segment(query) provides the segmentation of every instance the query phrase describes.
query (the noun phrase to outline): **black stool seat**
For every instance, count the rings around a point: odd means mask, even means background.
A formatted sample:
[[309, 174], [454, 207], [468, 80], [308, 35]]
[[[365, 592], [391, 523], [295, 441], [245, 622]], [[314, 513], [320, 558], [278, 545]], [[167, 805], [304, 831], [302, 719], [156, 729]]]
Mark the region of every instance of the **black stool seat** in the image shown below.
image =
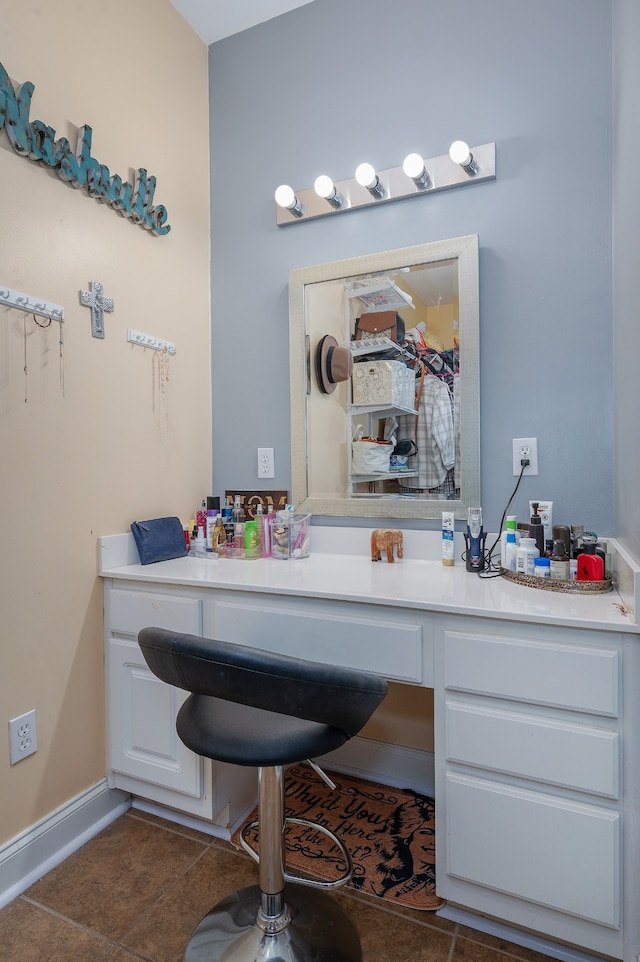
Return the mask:
[[178, 712], [177, 731], [182, 741], [195, 753], [214, 759], [241, 765], [264, 766], [288, 764], [337, 749], [361, 729], [385, 695], [388, 688], [384, 680], [370, 673], [305, 660], [248, 647], [155, 628], [146, 628], [139, 633], [139, 644], [150, 669], [164, 681], [193, 693]]
[[362, 962], [359, 936], [347, 913], [325, 893], [311, 892], [305, 886], [331, 887], [346, 881], [352, 873], [349, 856], [341, 842], [324, 827], [320, 827], [339, 847], [347, 864], [347, 872], [334, 883], [291, 876], [285, 872], [283, 848], [284, 808], [284, 766], [333, 751], [359, 732], [388, 692], [386, 681], [372, 674], [158, 628], [144, 628], [137, 638], [148, 666], [162, 681], [191, 692], [178, 713], [176, 726], [179, 737], [195, 753], [216, 760], [258, 768], [259, 808], [260, 884], [230, 895], [215, 906], [196, 928], [184, 955], [185, 962]]
[[[182, 741], [195, 753], [217, 760], [248, 766], [263, 766], [286, 765], [311, 757], [332, 751], [345, 743], [349, 738], [343, 731], [325, 724], [285, 715], [246, 705], [240, 705], [214, 697], [194, 695], [184, 703], [177, 716], [177, 731]], [[216, 731], [215, 745], [211, 741], [211, 731]]]

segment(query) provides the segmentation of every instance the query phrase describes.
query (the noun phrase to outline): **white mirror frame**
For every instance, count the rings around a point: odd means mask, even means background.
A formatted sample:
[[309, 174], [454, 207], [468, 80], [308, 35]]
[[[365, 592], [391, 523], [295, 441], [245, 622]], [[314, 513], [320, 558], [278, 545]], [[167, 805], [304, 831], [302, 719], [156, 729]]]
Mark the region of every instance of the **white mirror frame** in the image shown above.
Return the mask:
[[[299, 511], [325, 516], [402, 518], [439, 519], [443, 510], [453, 511], [456, 517], [466, 519], [469, 506], [480, 506], [479, 279], [479, 253], [478, 234], [342, 260], [289, 271], [290, 380], [292, 500]], [[460, 500], [410, 498], [366, 499], [343, 497], [319, 498], [309, 496], [307, 470], [309, 446], [314, 443], [307, 426], [307, 334], [305, 310], [307, 285], [365, 274], [456, 259], [458, 270], [460, 357]], [[312, 391], [317, 389], [312, 377]]]

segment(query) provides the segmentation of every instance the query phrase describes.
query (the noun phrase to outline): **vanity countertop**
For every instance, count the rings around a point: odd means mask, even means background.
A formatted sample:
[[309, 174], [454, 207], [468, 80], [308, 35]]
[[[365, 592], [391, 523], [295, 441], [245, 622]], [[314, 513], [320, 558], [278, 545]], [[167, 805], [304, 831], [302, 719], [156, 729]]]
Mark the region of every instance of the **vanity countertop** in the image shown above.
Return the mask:
[[391, 564], [384, 561], [372, 563], [368, 555], [314, 550], [307, 559], [284, 561], [270, 559], [246, 560], [182, 558], [143, 566], [138, 563], [131, 535], [117, 535], [100, 539], [100, 575], [104, 577], [159, 584], [210, 588], [377, 604], [430, 611], [572, 627], [640, 633], [640, 628], [627, 613], [617, 590], [599, 594], [572, 594], [532, 588], [497, 577], [488, 578], [467, 572], [462, 562], [457, 561], [454, 567], [444, 567], [439, 559], [421, 560], [406, 557]]

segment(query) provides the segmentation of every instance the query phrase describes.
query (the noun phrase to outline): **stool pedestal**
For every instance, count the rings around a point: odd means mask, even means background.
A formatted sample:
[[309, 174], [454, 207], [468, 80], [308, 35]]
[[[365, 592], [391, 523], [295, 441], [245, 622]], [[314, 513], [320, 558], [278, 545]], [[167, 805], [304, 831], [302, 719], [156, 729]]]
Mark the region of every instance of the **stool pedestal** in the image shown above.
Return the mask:
[[361, 962], [362, 958], [359, 936], [351, 919], [328, 894], [311, 890], [306, 887], [288, 884], [285, 892], [286, 906], [291, 918], [281, 931], [269, 935], [256, 922], [262, 896], [258, 886], [242, 889], [222, 900], [204, 918], [194, 932], [185, 952], [184, 962]]
[[228, 896], [216, 905], [198, 925], [186, 949], [184, 962], [361, 962], [362, 956], [358, 933], [348, 914], [327, 894], [313, 889], [313, 879], [304, 885], [285, 883], [284, 860], [284, 767], [259, 768], [259, 885], [240, 890]]

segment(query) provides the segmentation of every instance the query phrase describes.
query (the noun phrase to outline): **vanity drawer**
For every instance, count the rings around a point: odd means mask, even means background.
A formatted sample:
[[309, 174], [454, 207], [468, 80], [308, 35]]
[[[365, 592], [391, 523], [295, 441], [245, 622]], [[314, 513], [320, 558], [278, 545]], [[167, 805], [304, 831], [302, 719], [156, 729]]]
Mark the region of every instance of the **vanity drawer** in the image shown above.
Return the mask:
[[238, 600], [228, 597], [214, 600], [210, 612], [212, 625], [206, 624], [206, 631], [221, 639], [311, 660], [372, 671], [388, 679], [433, 686], [433, 650], [432, 633], [426, 630], [416, 615], [401, 611], [378, 610], [366, 605], [343, 606], [337, 603], [321, 606], [292, 598], [285, 603], [245, 598]]
[[180, 595], [114, 588], [107, 593], [107, 601], [108, 609], [106, 622], [112, 631], [136, 635], [144, 627], [159, 627], [174, 631], [202, 635], [202, 602], [200, 598]]
[[485, 779], [450, 773], [446, 776], [447, 817], [444, 870], [448, 875], [489, 889], [615, 930], [620, 925], [620, 818], [617, 812], [598, 805], [587, 805], [542, 792], [530, 791]]
[[538, 715], [494, 709], [447, 700], [445, 704], [446, 750], [447, 761], [513, 775], [610, 798], [619, 798], [619, 740], [617, 732], [585, 725], [573, 724]]
[[444, 631], [444, 684], [446, 689], [463, 691], [613, 717], [618, 715], [619, 655], [613, 650], [538, 640], [533, 637], [499, 636], [452, 631]]

